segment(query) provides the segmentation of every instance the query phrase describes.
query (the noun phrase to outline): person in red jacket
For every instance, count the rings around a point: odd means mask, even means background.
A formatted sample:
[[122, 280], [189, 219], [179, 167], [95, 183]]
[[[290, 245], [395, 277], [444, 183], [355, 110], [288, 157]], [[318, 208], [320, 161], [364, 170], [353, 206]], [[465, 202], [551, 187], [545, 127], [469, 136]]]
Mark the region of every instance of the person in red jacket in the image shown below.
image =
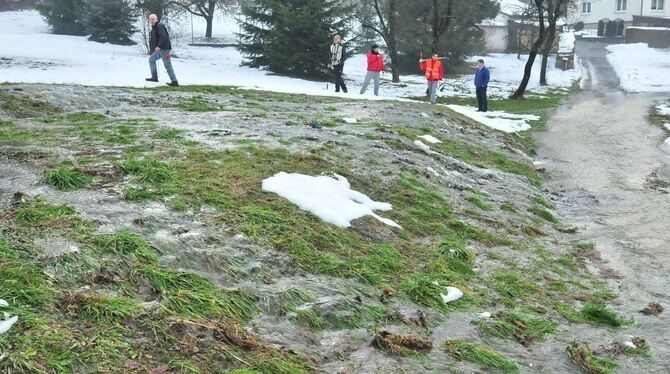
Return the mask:
[[419, 61], [421, 70], [425, 70], [425, 76], [428, 82], [428, 86], [430, 94], [430, 100], [431, 104], [435, 104], [437, 99], [437, 91], [439, 82], [444, 78], [443, 65], [436, 52], [434, 52], [431, 59], [420, 59]]
[[377, 44], [373, 44], [371, 50], [367, 54], [367, 73], [360, 91], [360, 94], [362, 94], [366, 91], [368, 86], [371, 79], [374, 79], [374, 95], [379, 96], [380, 74], [384, 69], [384, 61], [383, 56], [379, 47]]

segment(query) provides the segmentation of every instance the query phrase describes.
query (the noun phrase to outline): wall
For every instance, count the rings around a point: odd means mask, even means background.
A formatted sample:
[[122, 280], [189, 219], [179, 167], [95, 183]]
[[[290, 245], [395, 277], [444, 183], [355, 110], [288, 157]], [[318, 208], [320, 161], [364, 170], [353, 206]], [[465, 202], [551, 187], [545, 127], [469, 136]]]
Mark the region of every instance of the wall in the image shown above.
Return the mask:
[[508, 30], [507, 26], [480, 26], [484, 31], [485, 36], [486, 40], [486, 52], [505, 52], [507, 49], [507, 38]]
[[632, 27], [627, 29], [626, 34], [626, 43], [646, 43], [653, 48], [670, 48], [670, 28], [654, 28]]

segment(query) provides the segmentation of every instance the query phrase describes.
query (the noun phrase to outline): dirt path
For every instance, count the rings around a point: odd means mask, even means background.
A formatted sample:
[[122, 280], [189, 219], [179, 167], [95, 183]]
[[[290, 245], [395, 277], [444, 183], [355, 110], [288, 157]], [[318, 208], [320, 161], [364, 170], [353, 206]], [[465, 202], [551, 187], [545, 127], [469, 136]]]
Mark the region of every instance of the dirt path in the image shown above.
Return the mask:
[[[602, 54], [602, 45], [578, 45], [578, 52], [590, 74], [584, 91], [562, 107], [548, 124], [548, 130], [539, 136], [539, 158], [546, 163], [550, 187], [565, 190], [564, 210], [567, 214], [565, 220], [579, 227], [585, 238], [591, 238], [608, 264], [596, 270], [606, 277], [620, 294], [620, 305], [614, 307], [623, 314], [634, 317], [638, 325], [631, 327], [631, 334], [643, 334], [652, 347], [655, 355], [655, 370], [643, 372], [662, 372], [670, 369], [670, 313], [666, 312], [657, 317], [645, 316], [637, 312], [652, 301], [658, 301], [667, 308], [670, 304], [670, 291], [667, 284], [670, 279], [670, 197], [664, 175], [668, 174], [670, 156], [659, 147], [667, 136], [664, 130], [649, 123], [647, 116], [654, 103], [668, 97], [626, 94], [615, 89], [617, 80]], [[629, 368], [624, 365], [620, 372], [639, 372]]]

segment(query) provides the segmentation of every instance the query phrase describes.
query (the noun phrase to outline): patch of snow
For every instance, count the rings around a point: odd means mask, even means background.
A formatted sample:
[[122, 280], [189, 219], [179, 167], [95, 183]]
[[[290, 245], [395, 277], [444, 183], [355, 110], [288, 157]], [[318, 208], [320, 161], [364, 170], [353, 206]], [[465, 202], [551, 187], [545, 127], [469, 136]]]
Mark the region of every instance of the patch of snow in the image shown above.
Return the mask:
[[670, 130], [670, 123], [665, 123], [664, 126], [667, 130]]
[[661, 146], [662, 150], [669, 154], [670, 154], [670, 138], [667, 138]]
[[492, 314], [489, 312], [484, 312], [480, 313], [478, 317], [483, 319], [487, 319], [491, 318]]
[[637, 348], [637, 346], [631, 341], [627, 341], [623, 343], [625, 344], [624, 345], [631, 348]]
[[670, 104], [661, 104], [657, 106], [656, 105], [656, 110], [657, 114], [665, 116], [670, 116]]
[[430, 151], [430, 147], [421, 141], [419, 140], [415, 140], [414, 143], [415, 147], [416, 146], [420, 149], [426, 152], [428, 152]]
[[[48, 26], [37, 11], [0, 11], [0, 43], [4, 60], [0, 60], [0, 82], [97, 85], [123, 87], [155, 87], [155, 83], [143, 81], [149, 74], [148, 60], [142, 36], [138, 33], [131, 37], [140, 44], [133, 46], [119, 46], [88, 41], [85, 36], [69, 36], [50, 34]], [[361, 86], [367, 71], [366, 55], [362, 54], [351, 56], [345, 65], [344, 74], [350, 93], [335, 93], [329, 74], [320, 82], [281, 76], [264, 70], [240, 66], [244, 58], [234, 47], [218, 48], [190, 46], [191, 25], [188, 19], [177, 20], [173, 18], [170, 25], [175, 57], [173, 63], [177, 77], [182, 85], [195, 84], [228, 85], [269, 91], [372, 100], [424, 96], [427, 83], [418, 68], [415, 75], [401, 75], [401, 84], [391, 83], [389, 73], [382, 73], [381, 97], [354, 94]], [[491, 97], [507, 97], [516, 87], [523, 74], [525, 58], [517, 59], [515, 54], [494, 53], [483, 57], [491, 69], [491, 82], [488, 89]], [[553, 56], [547, 78], [552, 87], [540, 87], [539, 82], [539, 64], [535, 64], [528, 90], [538, 94], [555, 87], [568, 87], [581, 76], [577, 70], [564, 72], [554, 68]], [[439, 92], [439, 96], [475, 96], [473, 74], [461, 75], [448, 75], [445, 80], [445, 89]], [[233, 17], [217, 17], [214, 22], [214, 38], [228, 43], [235, 41], [235, 33], [240, 29]], [[196, 40], [204, 33], [204, 24], [199, 17], [193, 17]], [[159, 78], [164, 83], [167, 79], [164, 69], [159, 65]], [[468, 59], [473, 62], [482, 56], [473, 56]], [[114, 96], [120, 100], [126, 99], [124, 94]]]
[[303, 210], [311, 212], [323, 220], [339, 227], [350, 227], [353, 220], [369, 215], [390, 226], [401, 228], [398, 224], [391, 220], [378, 216], [374, 211], [388, 211], [392, 209], [391, 204], [374, 201], [364, 194], [353, 190], [345, 177], [339, 175], [329, 176], [311, 176], [294, 173], [281, 172], [262, 181], [262, 187], [264, 191], [272, 192], [288, 200]]
[[418, 137], [421, 138], [432, 144], [442, 143], [441, 142], [441, 141], [431, 135], [422, 135]]
[[351, 124], [355, 124], [357, 123], [357, 119], [356, 118], [352, 118], [346, 117], [341, 119], [346, 123]]
[[632, 44], [619, 44], [606, 47], [609, 52], [607, 58], [620, 80], [620, 85], [625, 91], [632, 92], [670, 92], [670, 74], [667, 73], [670, 69], [670, 49], [659, 49], [651, 48], [645, 43], [634, 43]]
[[[18, 320], [18, 316], [16, 316], [10, 317], [9, 313], [5, 312], [4, 313], [4, 318], [0, 323], [0, 334], [3, 334], [9, 330]], [[6, 307], [10, 305], [4, 300], [4, 299], [0, 299], [0, 306], [4, 306]]]
[[575, 46], [575, 35], [570, 32], [565, 32], [560, 34], [559, 39], [558, 49], [558, 53], [573, 53]]
[[477, 112], [476, 108], [472, 107], [456, 105], [447, 105], [447, 107], [454, 111], [472, 119], [488, 127], [509, 133], [527, 130], [532, 127], [527, 122], [539, 120], [540, 117], [533, 115], [526, 115], [512, 114], [502, 111]]
[[455, 287], [447, 287], [447, 294], [441, 294], [442, 299], [445, 304], [456, 300], [460, 299], [464, 294], [461, 290]]

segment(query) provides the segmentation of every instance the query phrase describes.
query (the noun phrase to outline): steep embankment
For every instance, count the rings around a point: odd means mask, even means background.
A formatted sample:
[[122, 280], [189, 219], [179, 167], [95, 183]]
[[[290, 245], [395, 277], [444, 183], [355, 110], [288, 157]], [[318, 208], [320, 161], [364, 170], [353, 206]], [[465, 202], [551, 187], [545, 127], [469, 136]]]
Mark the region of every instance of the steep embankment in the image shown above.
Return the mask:
[[[504, 371], [578, 372], [568, 353], [584, 365], [614, 365], [614, 361], [598, 361], [582, 344], [566, 345], [585, 335], [607, 344], [635, 333], [613, 328], [631, 323], [606, 308], [617, 295], [585, 268], [597, 256], [591, 243], [581, 241], [553, 208], [554, 192], [542, 188], [542, 180], [525, 153], [531, 152], [527, 137], [496, 132], [468, 120], [443, 107], [404, 102], [364, 102], [258, 92], [222, 87], [186, 87], [175, 90], [124, 90], [66, 86], [2, 86], [0, 192], [2, 196], [0, 294], [20, 321], [0, 337], [0, 368], [37, 371], [202, 372], [238, 369], [244, 373], [355, 372], [469, 372], [483, 366]], [[353, 189], [378, 201], [391, 203], [394, 209], [380, 214], [402, 226], [396, 229], [368, 216], [354, 221], [349, 229], [336, 227], [261, 188], [262, 181], [282, 171], [316, 175], [336, 173], [347, 178]], [[462, 289], [464, 297], [445, 304], [446, 286]], [[624, 355], [648, 354], [648, 349], [617, 346]], [[428, 143], [423, 135], [431, 135], [439, 143]], [[632, 366], [644, 362], [644, 358], [631, 358]], [[345, 123], [342, 118], [357, 118], [357, 124]]]

